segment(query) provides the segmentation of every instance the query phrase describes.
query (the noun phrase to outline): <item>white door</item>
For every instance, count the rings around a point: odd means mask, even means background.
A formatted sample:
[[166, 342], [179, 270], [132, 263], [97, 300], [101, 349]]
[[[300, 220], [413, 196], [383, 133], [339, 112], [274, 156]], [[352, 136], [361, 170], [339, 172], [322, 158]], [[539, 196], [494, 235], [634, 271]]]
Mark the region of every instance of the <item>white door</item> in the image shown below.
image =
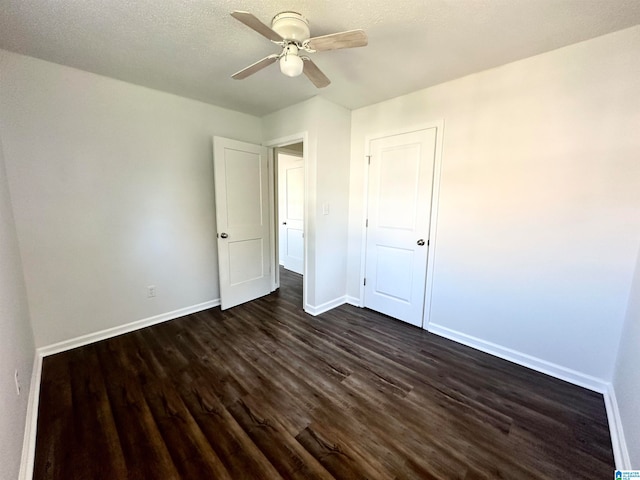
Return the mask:
[[304, 210], [304, 163], [302, 157], [278, 153], [278, 194], [279, 216], [279, 249], [280, 263], [284, 268], [303, 275], [304, 240], [303, 236]]
[[270, 275], [270, 238], [267, 158], [267, 148], [220, 137], [214, 137], [214, 171], [220, 292], [222, 310], [226, 309], [270, 293], [271, 280]]
[[436, 138], [436, 128], [375, 139], [370, 142], [369, 186], [364, 298], [364, 306], [421, 327], [423, 312], [426, 279], [428, 244]]

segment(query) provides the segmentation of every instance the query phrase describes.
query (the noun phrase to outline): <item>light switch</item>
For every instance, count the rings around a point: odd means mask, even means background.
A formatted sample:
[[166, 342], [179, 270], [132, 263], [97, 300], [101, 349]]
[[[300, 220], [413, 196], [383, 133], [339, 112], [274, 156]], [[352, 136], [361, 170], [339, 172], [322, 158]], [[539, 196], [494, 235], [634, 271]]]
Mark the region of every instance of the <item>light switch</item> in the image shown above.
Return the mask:
[[325, 215], [329, 215], [330, 207], [329, 203], [323, 203], [322, 206], [322, 214]]

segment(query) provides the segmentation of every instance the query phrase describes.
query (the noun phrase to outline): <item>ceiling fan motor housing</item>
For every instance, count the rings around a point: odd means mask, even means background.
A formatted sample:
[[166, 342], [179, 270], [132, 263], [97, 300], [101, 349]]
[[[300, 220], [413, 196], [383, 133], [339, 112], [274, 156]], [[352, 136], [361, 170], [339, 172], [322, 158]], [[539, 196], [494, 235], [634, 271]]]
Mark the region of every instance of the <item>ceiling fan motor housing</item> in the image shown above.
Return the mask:
[[310, 38], [309, 22], [299, 13], [286, 11], [279, 13], [273, 18], [271, 28], [283, 38], [288, 41], [292, 41], [300, 44]]

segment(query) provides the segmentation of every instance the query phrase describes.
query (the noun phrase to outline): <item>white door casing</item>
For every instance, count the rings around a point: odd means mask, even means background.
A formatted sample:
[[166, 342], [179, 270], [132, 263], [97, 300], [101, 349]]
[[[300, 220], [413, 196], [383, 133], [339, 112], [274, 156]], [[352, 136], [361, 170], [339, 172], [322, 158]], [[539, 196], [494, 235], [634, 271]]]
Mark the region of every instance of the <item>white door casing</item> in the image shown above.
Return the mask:
[[364, 306], [417, 326], [422, 326], [429, 242], [430, 221], [437, 128], [431, 128], [412, 132], [388, 136], [371, 140], [369, 147], [370, 156], [365, 264]]
[[304, 220], [304, 162], [302, 157], [282, 153], [278, 153], [278, 194], [279, 216], [279, 245], [280, 263], [285, 268], [299, 274], [303, 274], [304, 250], [304, 240], [303, 236]]
[[271, 289], [270, 261], [270, 226], [267, 158], [266, 147], [214, 136], [214, 175], [219, 273], [221, 308], [226, 309], [268, 294]]

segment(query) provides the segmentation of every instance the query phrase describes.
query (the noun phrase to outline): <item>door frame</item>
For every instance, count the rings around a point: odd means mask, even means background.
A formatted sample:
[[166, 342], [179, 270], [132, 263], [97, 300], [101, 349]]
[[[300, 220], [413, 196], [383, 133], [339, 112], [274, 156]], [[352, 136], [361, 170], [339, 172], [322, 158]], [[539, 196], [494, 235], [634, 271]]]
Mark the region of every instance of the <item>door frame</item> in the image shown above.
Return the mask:
[[366, 265], [367, 223], [369, 204], [369, 164], [368, 159], [371, 155], [370, 146], [372, 141], [391, 136], [405, 134], [427, 129], [436, 128], [436, 142], [434, 156], [434, 165], [431, 204], [431, 212], [429, 228], [429, 241], [423, 311], [421, 328], [428, 330], [430, 320], [436, 247], [437, 222], [440, 191], [440, 183], [442, 164], [443, 137], [444, 131], [444, 119], [434, 121], [403, 128], [369, 134], [365, 136], [365, 156], [363, 160], [365, 164], [364, 172], [363, 205], [361, 224], [361, 244], [360, 275], [359, 279], [360, 285], [360, 307], [364, 308], [365, 292], [364, 282]]
[[[276, 179], [275, 192], [275, 197], [277, 205], [276, 219], [275, 226], [279, 237], [275, 239], [277, 246], [277, 261], [282, 260], [281, 251], [284, 245], [280, 243], [280, 234], [283, 224], [283, 219], [280, 215], [283, 206], [286, 201], [282, 196], [281, 188], [284, 186], [286, 191], [288, 184], [288, 178], [281, 178], [283, 156], [287, 156], [291, 159], [295, 158], [296, 168], [303, 168], [303, 173], [302, 186], [303, 192], [302, 201], [303, 199], [302, 212], [303, 219], [302, 223], [304, 226], [304, 163], [302, 153], [290, 150], [286, 147], [274, 148], [275, 160], [274, 171]], [[304, 253], [304, 244], [303, 245], [303, 255]], [[304, 242], [304, 234], [303, 241]]]
[[308, 140], [309, 135], [307, 130], [299, 133], [273, 139], [263, 142], [262, 145], [268, 147], [268, 167], [271, 173], [269, 176], [269, 197], [271, 212], [270, 226], [272, 242], [271, 255], [271, 262], [274, 267], [272, 271], [272, 291], [280, 287], [279, 264], [278, 249], [279, 241], [278, 224], [277, 226], [278, 215], [276, 208], [277, 187], [276, 183], [277, 171], [275, 160], [275, 149], [289, 145], [302, 142], [303, 146], [302, 160], [304, 167], [304, 205], [303, 234], [304, 238], [303, 269], [303, 303], [302, 307], [306, 309], [308, 294], [307, 283], [309, 263], [308, 258], [309, 253], [308, 244], [308, 220], [310, 213], [309, 209], [310, 175], [308, 164], [309, 149]]

